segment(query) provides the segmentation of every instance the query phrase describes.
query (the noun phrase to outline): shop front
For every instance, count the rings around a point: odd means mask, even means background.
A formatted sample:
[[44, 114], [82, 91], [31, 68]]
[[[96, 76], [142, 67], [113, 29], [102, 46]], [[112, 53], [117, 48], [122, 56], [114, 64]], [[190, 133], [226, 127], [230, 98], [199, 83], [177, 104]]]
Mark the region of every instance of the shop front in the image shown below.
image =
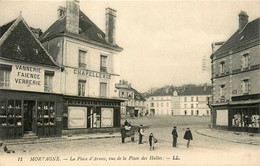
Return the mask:
[[0, 139], [12, 139], [23, 138], [26, 134], [31, 133], [39, 137], [54, 137], [61, 136], [62, 132], [62, 99], [61, 95], [49, 93], [31, 92], [12, 90], [5, 89], [1, 89], [0, 92]]
[[121, 100], [97, 98], [81, 97], [71, 96], [64, 96], [63, 121], [63, 134], [72, 134], [100, 132], [110, 132], [119, 131], [120, 127], [121, 119], [120, 108], [120, 104]]

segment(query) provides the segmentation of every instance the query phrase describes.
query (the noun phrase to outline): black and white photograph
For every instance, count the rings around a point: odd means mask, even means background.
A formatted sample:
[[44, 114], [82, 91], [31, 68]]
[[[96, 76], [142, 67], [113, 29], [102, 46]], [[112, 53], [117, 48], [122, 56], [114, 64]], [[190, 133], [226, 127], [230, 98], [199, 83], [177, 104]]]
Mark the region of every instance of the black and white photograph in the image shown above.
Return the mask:
[[96, 0], [0, 0], [0, 166], [66, 166], [109, 165], [186, 166], [258, 166], [260, 162], [260, 0], [244, 0], [206, 0]]

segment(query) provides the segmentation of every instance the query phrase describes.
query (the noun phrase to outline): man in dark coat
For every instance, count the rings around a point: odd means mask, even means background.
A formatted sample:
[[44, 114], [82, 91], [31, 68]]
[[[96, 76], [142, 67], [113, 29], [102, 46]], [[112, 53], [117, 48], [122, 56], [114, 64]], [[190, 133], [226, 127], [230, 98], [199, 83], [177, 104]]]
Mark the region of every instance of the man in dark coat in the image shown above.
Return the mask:
[[173, 147], [177, 147], [177, 142], [178, 134], [176, 128], [176, 127], [175, 125], [173, 131], [172, 129], [173, 141]]
[[184, 139], [188, 140], [187, 141], [187, 148], [189, 148], [190, 140], [193, 140], [192, 134], [189, 128], [187, 128], [185, 134], [184, 135]]
[[144, 135], [143, 125], [140, 125], [139, 130], [138, 128], [139, 138], [139, 144], [142, 144], [142, 139]]
[[125, 143], [126, 134], [126, 130], [123, 124], [121, 130], [122, 143]]

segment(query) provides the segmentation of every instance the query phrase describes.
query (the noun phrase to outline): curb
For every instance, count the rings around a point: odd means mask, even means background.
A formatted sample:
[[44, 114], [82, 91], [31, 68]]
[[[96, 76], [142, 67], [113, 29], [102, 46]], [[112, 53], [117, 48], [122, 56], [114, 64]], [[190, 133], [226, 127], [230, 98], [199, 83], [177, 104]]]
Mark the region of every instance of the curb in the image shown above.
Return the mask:
[[7, 142], [3, 144], [7, 145], [15, 145], [30, 144], [45, 143], [58, 142], [62, 141], [63, 142], [74, 141], [79, 140], [94, 139], [99, 139], [114, 138], [119, 138], [122, 136], [118, 136], [114, 135], [115, 136], [102, 136], [92, 137], [88, 137], [72, 138], [59, 138], [52, 140], [53, 139], [47, 140], [37, 140], [39, 139], [31, 141], [17, 142], [19, 141], [11, 142]]
[[244, 144], [253, 145], [260, 146], [260, 144], [259, 143], [251, 142], [250, 143], [246, 142], [232, 140], [220, 138], [218, 137], [208, 135], [201, 132], [198, 131], [200, 130], [195, 130], [195, 131], [197, 134], [211, 138], [222, 140], [226, 141], [240, 144]]

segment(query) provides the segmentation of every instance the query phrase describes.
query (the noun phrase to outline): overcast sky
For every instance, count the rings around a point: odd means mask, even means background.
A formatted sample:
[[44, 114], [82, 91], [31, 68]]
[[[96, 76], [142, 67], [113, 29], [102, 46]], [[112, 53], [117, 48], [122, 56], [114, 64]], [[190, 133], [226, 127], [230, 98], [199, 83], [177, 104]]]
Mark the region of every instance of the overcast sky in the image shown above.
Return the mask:
[[[144, 92], [150, 88], [168, 85], [179, 85], [191, 83], [197, 84], [206, 83], [210, 83], [210, 71], [202, 72], [202, 60], [205, 55], [209, 66], [209, 59], [211, 52], [211, 42], [226, 41], [238, 28], [238, 15], [241, 10], [246, 11], [249, 16], [249, 22], [260, 17], [260, 1], [162, 1], [106, 1], [80, 0], [80, 8], [100, 29], [105, 30], [105, 8], [110, 7], [117, 10], [116, 35], [117, 44], [125, 49], [120, 53], [121, 61], [121, 78], [127, 80], [132, 83], [132, 86], [141, 92]], [[19, 11], [22, 11], [22, 15], [29, 26], [40, 28], [44, 31], [57, 19], [57, 10], [59, 6], [65, 6], [65, 1], [6, 1], [0, 0], [0, 26], [14, 19], [19, 15]]]

